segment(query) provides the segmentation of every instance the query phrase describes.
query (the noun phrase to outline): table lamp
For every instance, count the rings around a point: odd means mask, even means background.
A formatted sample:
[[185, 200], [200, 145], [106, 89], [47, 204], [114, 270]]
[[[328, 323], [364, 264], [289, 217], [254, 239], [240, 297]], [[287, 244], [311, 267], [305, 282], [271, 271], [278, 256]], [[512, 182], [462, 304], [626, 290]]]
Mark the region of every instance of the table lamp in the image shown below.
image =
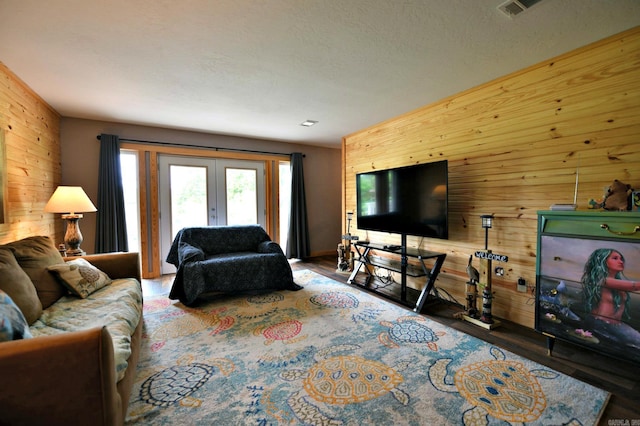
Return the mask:
[[81, 256], [87, 254], [79, 247], [83, 240], [79, 225], [79, 219], [83, 217], [82, 212], [96, 212], [96, 208], [84, 191], [81, 186], [58, 186], [44, 208], [44, 212], [57, 213], [64, 213], [60, 216], [67, 221], [66, 234], [65, 232], [64, 242], [67, 248], [67, 256]]

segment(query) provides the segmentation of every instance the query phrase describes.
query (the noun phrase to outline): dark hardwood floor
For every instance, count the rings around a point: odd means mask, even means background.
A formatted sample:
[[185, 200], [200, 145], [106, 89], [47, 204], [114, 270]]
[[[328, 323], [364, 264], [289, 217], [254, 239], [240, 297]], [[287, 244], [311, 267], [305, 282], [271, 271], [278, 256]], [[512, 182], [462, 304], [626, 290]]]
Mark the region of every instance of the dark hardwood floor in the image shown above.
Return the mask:
[[[428, 303], [423, 310], [422, 314], [433, 320], [484, 340], [502, 348], [607, 391], [611, 393], [611, 397], [599, 424], [603, 426], [619, 425], [640, 426], [640, 366], [632, 363], [610, 358], [561, 341], [556, 342], [552, 356], [547, 355], [546, 338], [533, 330], [502, 319], [500, 326], [492, 330], [487, 330], [467, 322], [454, 318], [455, 313], [461, 311], [462, 307], [443, 302]], [[347, 276], [336, 272], [336, 256], [324, 256], [302, 261], [291, 261], [293, 271], [307, 269], [341, 282], [346, 282]], [[172, 282], [172, 276], [166, 276], [161, 279], [151, 280], [143, 280], [143, 291], [145, 296], [168, 293]]]

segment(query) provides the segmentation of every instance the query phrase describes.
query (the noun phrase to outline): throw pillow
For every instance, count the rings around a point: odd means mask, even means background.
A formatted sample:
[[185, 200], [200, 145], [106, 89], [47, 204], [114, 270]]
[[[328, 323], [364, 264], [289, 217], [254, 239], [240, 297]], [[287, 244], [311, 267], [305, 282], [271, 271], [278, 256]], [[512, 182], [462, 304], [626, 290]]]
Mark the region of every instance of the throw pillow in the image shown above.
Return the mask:
[[29, 324], [31, 324], [37, 320], [42, 313], [42, 306], [35, 288], [30, 278], [20, 266], [11, 250], [5, 247], [0, 247], [0, 290], [6, 293], [19, 308]]
[[19, 308], [7, 294], [0, 290], [0, 342], [23, 339], [32, 337], [28, 325], [24, 316]]
[[82, 258], [78, 258], [67, 262], [63, 264], [49, 266], [47, 269], [51, 272], [68, 288], [70, 292], [82, 298], [86, 298], [91, 294], [112, 282], [108, 275], [94, 266], [86, 260]]
[[58, 282], [47, 270], [47, 266], [65, 262], [52, 240], [47, 236], [34, 236], [6, 244], [5, 247], [9, 247], [14, 253], [16, 259], [22, 268], [30, 278], [35, 287], [43, 308], [46, 309], [61, 297], [67, 293], [65, 287]]

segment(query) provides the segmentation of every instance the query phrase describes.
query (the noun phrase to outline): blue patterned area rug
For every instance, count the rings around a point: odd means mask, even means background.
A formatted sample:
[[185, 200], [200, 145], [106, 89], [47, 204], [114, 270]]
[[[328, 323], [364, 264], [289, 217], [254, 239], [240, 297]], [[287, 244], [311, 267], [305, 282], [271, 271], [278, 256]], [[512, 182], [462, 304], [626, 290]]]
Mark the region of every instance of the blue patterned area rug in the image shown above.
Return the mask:
[[165, 297], [145, 300], [144, 316], [145, 326], [141, 357], [129, 409], [127, 424], [280, 425], [482, 425], [488, 424], [587, 425], [596, 424], [609, 398], [608, 393], [443, 325], [354, 288], [309, 271], [295, 272], [295, 281], [305, 288], [296, 292], [287, 291], [213, 299], [195, 308], [188, 308]]

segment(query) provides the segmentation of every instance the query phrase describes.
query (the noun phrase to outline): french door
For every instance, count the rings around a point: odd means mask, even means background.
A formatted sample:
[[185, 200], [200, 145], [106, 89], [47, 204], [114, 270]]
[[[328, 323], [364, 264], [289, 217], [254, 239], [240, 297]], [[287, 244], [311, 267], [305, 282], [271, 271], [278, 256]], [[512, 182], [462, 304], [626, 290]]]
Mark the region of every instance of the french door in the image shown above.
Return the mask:
[[163, 155], [159, 157], [160, 236], [162, 267], [162, 274], [175, 273], [175, 267], [165, 261], [173, 240], [177, 232], [184, 227], [259, 224], [266, 228], [266, 200], [264, 163], [259, 161], [232, 160]]

